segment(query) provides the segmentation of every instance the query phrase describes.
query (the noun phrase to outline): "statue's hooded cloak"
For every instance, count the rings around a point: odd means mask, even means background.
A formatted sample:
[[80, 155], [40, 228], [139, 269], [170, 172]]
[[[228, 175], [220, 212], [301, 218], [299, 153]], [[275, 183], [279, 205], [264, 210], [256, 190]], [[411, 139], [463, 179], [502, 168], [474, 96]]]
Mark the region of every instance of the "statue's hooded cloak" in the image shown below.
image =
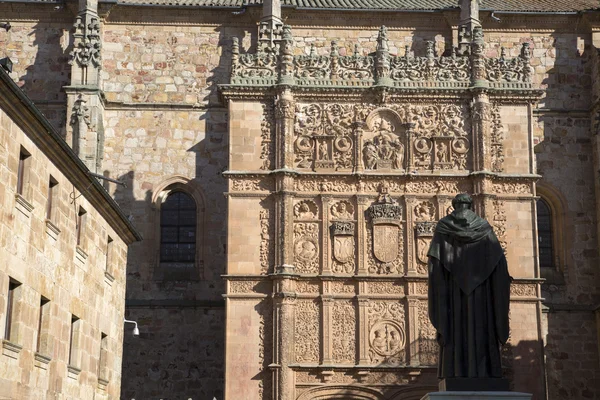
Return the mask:
[[503, 250], [490, 224], [469, 209], [455, 210], [455, 211], [438, 222], [428, 254], [429, 258], [429, 317], [438, 334], [440, 353], [438, 375], [443, 378], [456, 377], [501, 377], [500, 345], [506, 343], [509, 333], [509, 323], [508, 319], [509, 305], [510, 278]]

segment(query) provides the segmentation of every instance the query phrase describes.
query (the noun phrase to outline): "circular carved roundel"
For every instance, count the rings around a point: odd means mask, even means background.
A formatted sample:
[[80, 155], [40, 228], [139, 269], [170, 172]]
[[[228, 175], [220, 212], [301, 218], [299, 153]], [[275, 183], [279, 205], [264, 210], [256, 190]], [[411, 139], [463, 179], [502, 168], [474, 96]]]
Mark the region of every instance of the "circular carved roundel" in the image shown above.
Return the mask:
[[318, 253], [318, 249], [317, 242], [315, 239], [308, 237], [301, 237], [295, 242], [294, 247], [294, 252], [297, 257], [305, 261], [311, 261], [317, 257]]
[[432, 147], [432, 145], [431, 141], [427, 138], [422, 137], [415, 140], [414, 145], [416, 151], [422, 154], [426, 154], [430, 152]]
[[302, 152], [308, 152], [312, 150], [313, 146], [312, 139], [309, 137], [304, 135], [297, 138], [296, 143], [295, 143], [298, 150]]
[[336, 138], [334, 142], [335, 147], [338, 151], [343, 152], [349, 151], [352, 147], [352, 143], [351, 139], [346, 136], [342, 136], [337, 138]]
[[386, 357], [394, 356], [404, 349], [405, 343], [405, 336], [404, 331], [400, 325], [397, 322], [389, 320], [382, 320], [374, 324], [370, 331], [369, 337], [372, 351], [380, 355]]

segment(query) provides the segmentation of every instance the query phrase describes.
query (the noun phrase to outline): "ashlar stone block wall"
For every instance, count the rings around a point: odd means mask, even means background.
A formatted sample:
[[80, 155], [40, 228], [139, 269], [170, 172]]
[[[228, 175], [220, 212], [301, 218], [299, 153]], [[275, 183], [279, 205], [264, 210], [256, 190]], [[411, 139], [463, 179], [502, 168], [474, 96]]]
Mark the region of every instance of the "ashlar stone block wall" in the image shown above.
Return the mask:
[[[85, 399], [118, 399], [120, 394], [123, 339], [123, 326], [127, 245], [86, 197], [86, 191], [80, 192], [48, 158], [45, 149], [39, 148], [7, 114], [0, 110], [0, 269], [0, 322], [3, 338], [7, 312], [7, 298], [11, 281], [20, 284], [15, 290], [10, 340], [3, 340], [0, 358], [0, 396], [18, 399], [72, 398]], [[16, 193], [18, 168], [21, 147], [30, 154], [26, 162], [22, 195]], [[80, 208], [86, 211], [78, 245], [76, 225]], [[47, 213], [50, 176], [56, 181], [52, 194], [52, 209], [49, 219]], [[39, 331], [41, 296], [49, 301], [45, 307]], [[71, 340], [72, 315], [80, 319]], [[105, 352], [100, 360], [102, 335], [106, 335]], [[113, 241], [108, 247], [109, 236]]]

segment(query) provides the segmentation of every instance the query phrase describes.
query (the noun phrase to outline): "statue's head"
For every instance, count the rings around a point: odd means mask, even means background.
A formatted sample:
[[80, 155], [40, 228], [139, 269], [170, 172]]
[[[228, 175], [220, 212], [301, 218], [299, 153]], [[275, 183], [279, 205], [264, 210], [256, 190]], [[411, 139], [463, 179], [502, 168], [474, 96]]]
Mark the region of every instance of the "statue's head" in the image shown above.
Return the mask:
[[455, 197], [452, 201], [452, 205], [455, 210], [470, 209], [472, 208], [472, 204], [473, 200], [472, 200], [471, 196], [465, 193], [461, 193], [456, 196]]

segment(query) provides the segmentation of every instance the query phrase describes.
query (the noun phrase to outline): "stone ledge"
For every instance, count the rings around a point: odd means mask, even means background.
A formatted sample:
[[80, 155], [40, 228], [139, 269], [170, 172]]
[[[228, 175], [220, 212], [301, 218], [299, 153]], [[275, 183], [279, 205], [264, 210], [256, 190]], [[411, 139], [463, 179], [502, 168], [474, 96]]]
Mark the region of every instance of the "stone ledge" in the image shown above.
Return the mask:
[[98, 381], [98, 389], [105, 391], [109, 383], [110, 382], [106, 379], [100, 378], [99, 376]]
[[34, 208], [35, 207], [20, 194], [15, 194], [15, 208], [27, 217], [29, 218]]
[[2, 339], [2, 353], [6, 356], [14, 359], [18, 359], [18, 356], [23, 347], [23, 346], [20, 345], [9, 341], [9, 340], [4, 339], [3, 341]]
[[110, 286], [111, 286], [115, 279], [114, 277], [109, 271], [105, 271], [104, 275], [106, 284], [107, 284]]
[[59, 235], [61, 231], [51, 220], [47, 219], [46, 218], [45, 224], [46, 222], [46, 232], [49, 236], [55, 240], [57, 240], [58, 236]]
[[34, 356], [34, 365], [39, 368], [45, 370], [47, 370], [49, 364], [51, 360], [51, 357], [44, 355], [40, 353], [36, 352]]
[[77, 260], [83, 264], [85, 264], [88, 257], [88, 255], [78, 244], [76, 247], [75, 257], [76, 259]]
[[81, 372], [81, 369], [71, 365], [68, 365], [67, 367], [68, 373], [68, 377], [72, 379], [78, 380], [78, 377]]
[[532, 396], [531, 394], [518, 392], [478, 392], [468, 391], [460, 392], [435, 392], [429, 393], [420, 400], [494, 400], [531, 400]]

